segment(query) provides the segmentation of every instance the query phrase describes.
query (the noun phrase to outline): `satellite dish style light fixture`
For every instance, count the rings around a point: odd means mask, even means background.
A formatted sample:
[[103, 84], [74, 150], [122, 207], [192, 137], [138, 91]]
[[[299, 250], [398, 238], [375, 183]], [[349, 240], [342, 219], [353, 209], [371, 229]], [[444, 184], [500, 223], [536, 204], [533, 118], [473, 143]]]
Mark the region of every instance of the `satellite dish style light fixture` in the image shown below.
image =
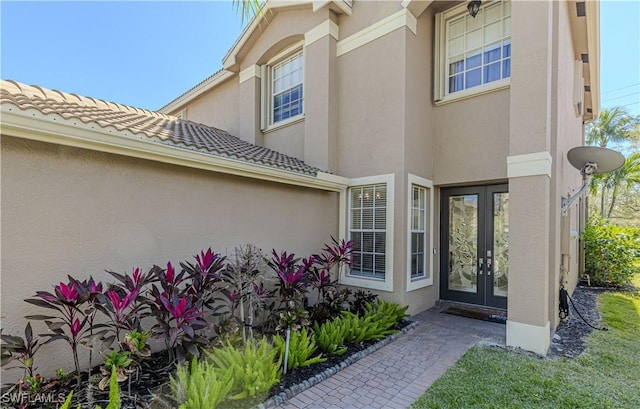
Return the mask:
[[481, 5], [481, 1], [479, 0], [473, 0], [468, 3], [467, 8], [468, 10], [470, 15], [474, 18], [475, 18], [479, 11]]
[[573, 148], [567, 152], [567, 158], [569, 162], [574, 168], [578, 169], [583, 177], [583, 184], [579, 191], [569, 198], [561, 197], [561, 204], [562, 214], [566, 215], [569, 207], [580, 197], [584, 194], [589, 186], [594, 174], [600, 174], [613, 172], [623, 166], [625, 159], [621, 153], [607, 148], [592, 146], [581, 146]]

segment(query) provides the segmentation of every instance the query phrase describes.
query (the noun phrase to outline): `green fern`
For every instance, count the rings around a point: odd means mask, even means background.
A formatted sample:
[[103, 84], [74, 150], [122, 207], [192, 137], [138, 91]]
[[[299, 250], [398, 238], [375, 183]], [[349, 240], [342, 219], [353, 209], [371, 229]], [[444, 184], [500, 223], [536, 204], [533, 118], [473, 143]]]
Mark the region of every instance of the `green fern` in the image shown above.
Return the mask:
[[366, 341], [374, 339], [378, 339], [397, 332], [396, 330], [388, 329], [388, 322], [379, 320], [379, 317], [372, 313], [366, 313], [363, 317], [359, 317], [349, 311], [342, 311], [342, 318], [345, 334], [345, 340], [350, 343], [357, 344], [361, 344]]
[[395, 327], [403, 318], [410, 316], [406, 313], [408, 306], [403, 307], [399, 304], [386, 301], [379, 301], [376, 303], [371, 303], [366, 305], [366, 311], [365, 316], [370, 315], [374, 316], [374, 319], [387, 329]]
[[190, 364], [179, 365], [176, 372], [176, 378], [170, 375], [170, 384], [173, 396], [179, 404], [179, 409], [215, 409], [225, 398], [229, 393], [233, 385], [232, 375], [230, 371], [221, 377], [216, 372], [215, 368], [206, 361], [198, 362], [195, 356]]
[[[291, 331], [289, 346], [289, 353], [287, 363], [287, 369], [292, 370], [301, 367], [306, 367], [318, 363], [325, 362], [327, 359], [319, 355], [312, 357], [317, 349], [316, 341], [313, 336], [309, 336], [307, 329], [304, 328], [300, 331]], [[284, 361], [286, 339], [282, 336], [278, 335], [273, 338], [274, 345], [277, 350], [280, 357]]]
[[[64, 402], [60, 407], [60, 409], [70, 409], [71, 407], [71, 402], [73, 394], [73, 392], [72, 390], [66, 398]], [[81, 407], [80, 403], [79, 405], [78, 403], [77, 409], [80, 409]]]
[[278, 356], [278, 352], [264, 337], [259, 341], [251, 340], [243, 347], [236, 347], [229, 343], [223, 348], [216, 348], [211, 352], [205, 351], [220, 377], [230, 376], [233, 381], [232, 387], [227, 399], [232, 400], [249, 400], [258, 403], [266, 398], [271, 387], [280, 382], [281, 368], [281, 360]]
[[347, 351], [347, 347], [344, 346], [345, 340], [345, 330], [342, 318], [338, 317], [331, 321], [328, 321], [320, 325], [316, 321], [314, 324], [314, 336], [317, 344], [321, 351], [329, 355], [342, 355]]
[[109, 402], [106, 409], [121, 409], [120, 390], [117, 378], [117, 367], [112, 365], [112, 371], [110, 380], [109, 393]]

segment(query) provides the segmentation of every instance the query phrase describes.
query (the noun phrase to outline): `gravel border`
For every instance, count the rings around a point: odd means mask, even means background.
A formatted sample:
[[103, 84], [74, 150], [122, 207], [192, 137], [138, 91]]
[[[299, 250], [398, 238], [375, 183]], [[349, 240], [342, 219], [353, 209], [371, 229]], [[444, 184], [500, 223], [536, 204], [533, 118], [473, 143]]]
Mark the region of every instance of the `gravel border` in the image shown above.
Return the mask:
[[599, 294], [612, 290], [609, 288], [600, 288], [581, 286], [577, 286], [574, 292], [571, 296], [574, 306], [569, 300], [569, 318], [560, 322], [552, 338], [547, 358], [556, 359], [563, 357], [572, 359], [580, 355], [585, 349], [585, 345], [584, 338], [595, 330], [591, 327], [580, 318], [576, 312], [576, 308], [588, 323], [596, 327], [601, 327], [601, 316], [597, 304], [596, 299]]
[[415, 321], [412, 321], [397, 333], [389, 336], [370, 346], [348, 357], [343, 361], [336, 365], [327, 369], [320, 373], [289, 388], [277, 395], [273, 396], [256, 407], [258, 409], [265, 409], [277, 407], [289, 399], [307, 389], [327, 379], [333, 375], [349, 366], [364, 357], [376, 351], [386, 345], [392, 342], [400, 336], [415, 328], [419, 323]]

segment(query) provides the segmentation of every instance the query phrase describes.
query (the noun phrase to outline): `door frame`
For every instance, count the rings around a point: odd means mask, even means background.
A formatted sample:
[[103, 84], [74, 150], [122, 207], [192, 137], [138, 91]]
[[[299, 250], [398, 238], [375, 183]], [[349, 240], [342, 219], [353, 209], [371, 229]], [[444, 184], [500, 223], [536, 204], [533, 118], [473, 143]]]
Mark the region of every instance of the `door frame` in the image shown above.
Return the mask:
[[[493, 193], [508, 193], [508, 184], [494, 184], [492, 185], [479, 185], [460, 187], [441, 188], [440, 197], [440, 299], [455, 301], [506, 310], [507, 306], [507, 297], [493, 295], [494, 287], [491, 282], [493, 265], [487, 263], [487, 251], [493, 244]], [[478, 199], [477, 229], [476, 280], [476, 293], [452, 290], [448, 289], [449, 277], [449, 197], [460, 195], [477, 195]]]

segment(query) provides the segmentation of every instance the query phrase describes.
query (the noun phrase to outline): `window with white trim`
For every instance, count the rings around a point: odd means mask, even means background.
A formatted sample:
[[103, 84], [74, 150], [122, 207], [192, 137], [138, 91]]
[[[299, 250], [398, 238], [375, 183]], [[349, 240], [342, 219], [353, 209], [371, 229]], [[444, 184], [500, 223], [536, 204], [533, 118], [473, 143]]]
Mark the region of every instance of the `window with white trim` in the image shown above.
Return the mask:
[[427, 277], [427, 188], [418, 185], [412, 184], [411, 188], [410, 235], [410, 278], [412, 281]]
[[352, 261], [349, 275], [381, 280], [385, 279], [387, 249], [386, 245], [387, 237], [387, 188], [385, 183], [351, 187], [350, 192], [350, 223], [349, 230], [350, 238], [353, 242]]
[[298, 47], [297, 51], [293, 51], [287, 50], [266, 65], [266, 79], [263, 83], [263, 93], [264, 97], [262, 110], [263, 114], [263, 130], [275, 125], [286, 123], [289, 121], [302, 116], [304, 111], [304, 100], [303, 96], [304, 82], [304, 56], [302, 51]]
[[465, 95], [488, 90], [507, 84], [511, 74], [511, 1], [496, 0], [489, 2], [484, 2], [475, 18], [470, 16], [465, 4], [439, 14], [436, 19], [437, 53], [436, 100], [445, 99], [449, 96]]
[[433, 240], [433, 206], [434, 194], [432, 181], [408, 173], [407, 244], [407, 291], [419, 289], [433, 284], [433, 261], [431, 251]]

